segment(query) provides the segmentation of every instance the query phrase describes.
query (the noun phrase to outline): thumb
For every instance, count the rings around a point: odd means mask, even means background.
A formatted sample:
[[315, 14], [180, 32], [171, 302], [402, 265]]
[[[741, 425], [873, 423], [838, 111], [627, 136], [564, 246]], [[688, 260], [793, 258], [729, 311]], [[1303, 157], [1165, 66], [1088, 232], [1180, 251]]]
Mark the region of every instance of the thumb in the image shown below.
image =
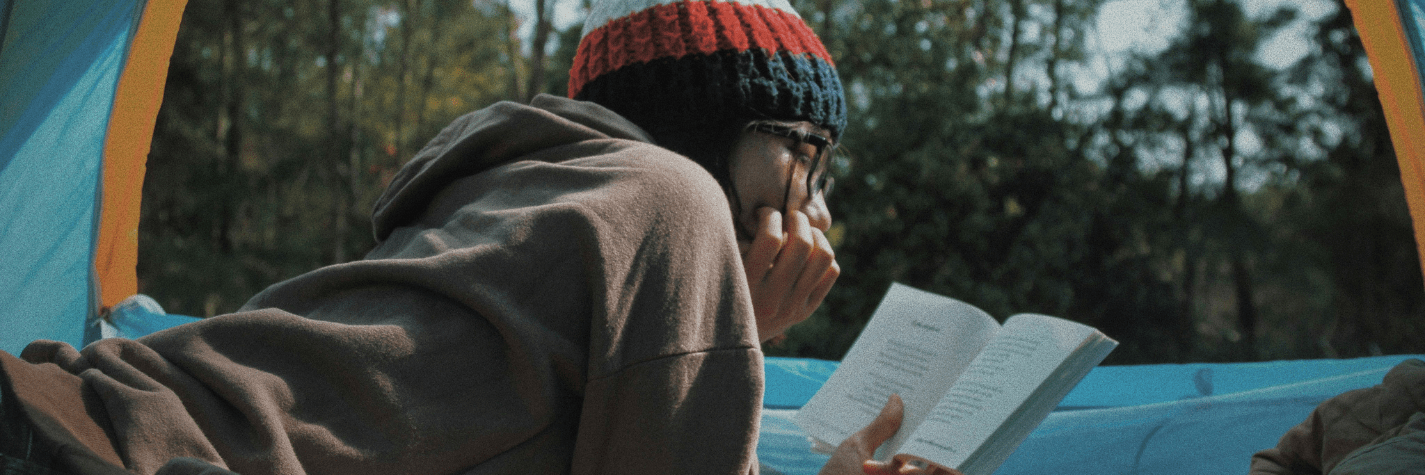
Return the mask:
[[895, 434], [900, 428], [903, 417], [903, 402], [898, 394], [892, 394], [887, 403], [875, 419], [858, 434], [864, 447], [872, 452]]
[[899, 475], [899, 469], [901, 464], [893, 459], [891, 461], [883, 462], [871, 460], [866, 460], [863, 464], [862, 468], [865, 475]]

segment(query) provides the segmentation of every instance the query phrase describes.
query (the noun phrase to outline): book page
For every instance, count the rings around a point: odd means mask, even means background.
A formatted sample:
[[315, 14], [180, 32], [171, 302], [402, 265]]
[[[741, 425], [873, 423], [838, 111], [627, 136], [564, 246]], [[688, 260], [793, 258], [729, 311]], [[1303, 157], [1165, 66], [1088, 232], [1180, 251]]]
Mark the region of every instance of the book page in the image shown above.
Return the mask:
[[918, 420], [925, 417], [943, 392], [949, 387], [998, 328], [998, 323], [988, 315], [964, 302], [894, 283], [838, 368], [813, 398], [799, 410], [794, 421], [815, 438], [833, 447], [871, 422], [884, 406], [892, 393], [900, 394], [906, 406], [902, 428], [895, 437], [883, 447], [889, 449], [899, 445]]
[[[964, 462], [976, 453], [1001, 426], [1084, 341], [1097, 333], [1095, 329], [1077, 323], [1048, 316], [1026, 314], [1013, 316], [966, 369], [963, 375], [934, 407], [929, 415], [899, 451], [944, 466], [963, 470]], [[1033, 421], [1033, 425], [1022, 430], [1031, 431], [1040, 421]]]

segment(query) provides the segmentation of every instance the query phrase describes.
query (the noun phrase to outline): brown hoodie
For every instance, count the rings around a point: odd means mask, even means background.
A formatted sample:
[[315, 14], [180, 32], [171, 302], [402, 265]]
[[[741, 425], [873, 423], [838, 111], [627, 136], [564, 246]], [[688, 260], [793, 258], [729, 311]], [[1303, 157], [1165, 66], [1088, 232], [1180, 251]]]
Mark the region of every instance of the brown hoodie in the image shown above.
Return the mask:
[[671, 474], [756, 472], [755, 447], [762, 387], [761, 355], [726, 196], [707, 172], [688, 159], [651, 145], [641, 129], [597, 105], [543, 95], [527, 106], [504, 102], [458, 118], [408, 163], [378, 202], [373, 216], [378, 245], [364, 260], [322, 268], [267, 288], [237, 312], [174, 328], [136, 340], [102, 340], [77, 352], [63, 343], [37, 342], [23, 352], [24, 359], [41, 365], [16, 371], [14, 358], [3, 361], [21, 402], [36, 414], [41, 391], [79, 391], [71, 399], [89, 402], [84, 414], [106, 429], [127, 469], [151, 474], [173, 457], [191, 456], [242, 473], [645, 473]]

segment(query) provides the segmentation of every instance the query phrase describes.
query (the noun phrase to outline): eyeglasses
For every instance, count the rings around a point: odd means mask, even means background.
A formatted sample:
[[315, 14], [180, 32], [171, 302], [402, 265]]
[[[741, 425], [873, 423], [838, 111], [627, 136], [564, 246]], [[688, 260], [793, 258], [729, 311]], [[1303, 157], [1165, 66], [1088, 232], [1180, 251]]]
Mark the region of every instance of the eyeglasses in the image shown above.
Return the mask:
[[773, 123], [757, 122], [748, 126], [748, 130], [789, 138], [796, 142], [798, 146], [805, 144], [812, 145], [816, 150], [807, 166], [807, 195], [809, 200], [819, 194], [824, 198], [829, 195], [834, 184], [834, 179], [827, 172], [832, 155], [837, 146], [830, 138], [817, 134]]

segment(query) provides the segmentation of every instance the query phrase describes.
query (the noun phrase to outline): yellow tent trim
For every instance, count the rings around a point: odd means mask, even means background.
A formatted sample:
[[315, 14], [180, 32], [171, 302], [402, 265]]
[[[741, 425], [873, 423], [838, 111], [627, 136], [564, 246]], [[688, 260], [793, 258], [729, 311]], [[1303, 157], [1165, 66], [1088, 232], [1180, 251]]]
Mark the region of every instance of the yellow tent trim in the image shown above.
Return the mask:
[[137, 292], [136, 266], [138, 243], [138, 227], [145, 165], [179, 26], [187, 0], [149, 0], [140, 20], [128, 54], [128, 58], [120, 77], [104, 145], [101, 212], [99, 233], [94, 264], [100, 291], [100, 305], [108, 307]]
[[1378, 94], [1384, 110], [1414, 226], [1418, 250], [1425, 270], [1425, 103], [1422, 99], [1420, 71], [1412, 55], [1408, 37], [1395, 1], [1369, 0], [1346, 0], [1370, 61]]

